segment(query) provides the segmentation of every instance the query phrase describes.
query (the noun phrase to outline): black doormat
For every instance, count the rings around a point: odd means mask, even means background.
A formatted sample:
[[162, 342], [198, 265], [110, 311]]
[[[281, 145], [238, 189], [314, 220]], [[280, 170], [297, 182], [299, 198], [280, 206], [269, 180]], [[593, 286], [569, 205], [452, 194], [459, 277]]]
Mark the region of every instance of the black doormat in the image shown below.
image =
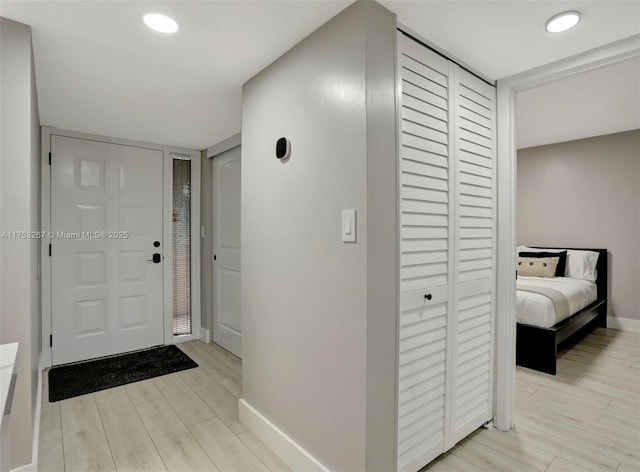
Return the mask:
[[142, 351], [52, 368], [49, 371], [49, 401], [54, 402], [122, 385], [197, 367], [199, 366], [175, 345], [169, 345]]

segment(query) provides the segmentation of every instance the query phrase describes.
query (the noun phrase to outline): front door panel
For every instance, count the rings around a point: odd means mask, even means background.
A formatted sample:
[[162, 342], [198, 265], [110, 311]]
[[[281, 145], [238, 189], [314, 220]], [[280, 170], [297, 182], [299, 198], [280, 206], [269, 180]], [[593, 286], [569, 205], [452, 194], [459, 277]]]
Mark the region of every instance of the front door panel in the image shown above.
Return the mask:
[[52, 285], [52, 362], [56, 365], [141, 349], [163, 343], [162, 257], [159, 263], [153, 262], [153, 253], [162, 252], [163, 247], [154, 248], [154, 241], [162, 241], [162, 177], [163, 151], [53, 135], [51, 139], [52, 162], [51, 173]]

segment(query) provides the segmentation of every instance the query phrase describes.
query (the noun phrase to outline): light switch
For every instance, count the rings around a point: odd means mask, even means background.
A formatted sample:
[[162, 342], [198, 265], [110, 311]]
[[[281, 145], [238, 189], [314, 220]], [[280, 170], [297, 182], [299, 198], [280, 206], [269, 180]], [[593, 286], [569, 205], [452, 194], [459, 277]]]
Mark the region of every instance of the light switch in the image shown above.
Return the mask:
[[356, 209], [342, 209], [342, 242], [356, 242]]

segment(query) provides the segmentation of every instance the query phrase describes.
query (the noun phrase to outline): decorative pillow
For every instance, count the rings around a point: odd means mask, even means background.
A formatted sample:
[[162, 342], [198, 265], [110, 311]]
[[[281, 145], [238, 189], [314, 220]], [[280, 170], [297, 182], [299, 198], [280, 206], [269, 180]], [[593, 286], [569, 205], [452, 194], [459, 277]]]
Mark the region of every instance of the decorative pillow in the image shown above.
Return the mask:
[[597, 277], [596, 269], [596, 265], [600, 254], [594, 251], [566, 249], [532, 248], [525, 246], [517, 246], [518, 253], [525, 252], [548, 252], [556, 254], [565, 251], [567, 252], [567, 257], [565, 273], [565, 277], [595, 282]]
[[517, 275], [521, 276], [540, 277], [551, 278], [555, 277], [556, 268], [559, 262], [559, 257], [549, 257], [545, 258], [531, 257], [518, 257], [517, 262]]
[[555, 274], [553, 274], [557, 277], [564, 277], [566, 272], [567, 251], [554, 252], [550, 252], [544, 251], [540, 252], [534, 251], [527, 251], [519, 252], [519, 257], [539, 258], [554, 257], [558, 257], [559, 259]]

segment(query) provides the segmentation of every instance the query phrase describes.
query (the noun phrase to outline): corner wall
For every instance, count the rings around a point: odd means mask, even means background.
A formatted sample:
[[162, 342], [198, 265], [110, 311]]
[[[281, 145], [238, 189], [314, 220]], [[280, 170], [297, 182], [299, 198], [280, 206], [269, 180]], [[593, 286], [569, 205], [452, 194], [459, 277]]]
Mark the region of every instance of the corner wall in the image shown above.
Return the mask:
[[[397, 298], [397, 211], [395, 69], [395, 15], [374, 2], [356, 2], [245, 84], [243, 98], [242, 152], [242, 300], [244, 401], [329, 470], [391, 470], [395, 468], [395, 372]], [[356, 243], [341, 242], [341, 209], [357, 209]], [[275, 141], [284, 135], [291, 141], [291, 157], [284, 163], [275, 158]]]
[[636, 130], [585, 139], [518, 150], [517, 228], [519, 244], [607, 248], [609, 252], [609, 317], [635, 320], [640, 327], [640, 270], [638, 266], [640, 255], [640, 130]]
[[[0, 17], [1, 132], [2, 136], [0, 147], [0, 232], [37, 232], [40, 228], [40, 129], [31, 42], [31, 30], [29, 26]], [[39, 264], [39, 239], [3, 237], [0, 242], [0, 343], [19, 342], [17, 378], [10, 428], [10, 441], [11, 467], [18, 467], [32, 462], [33, 431], [36, 419], [41, 330]]]

